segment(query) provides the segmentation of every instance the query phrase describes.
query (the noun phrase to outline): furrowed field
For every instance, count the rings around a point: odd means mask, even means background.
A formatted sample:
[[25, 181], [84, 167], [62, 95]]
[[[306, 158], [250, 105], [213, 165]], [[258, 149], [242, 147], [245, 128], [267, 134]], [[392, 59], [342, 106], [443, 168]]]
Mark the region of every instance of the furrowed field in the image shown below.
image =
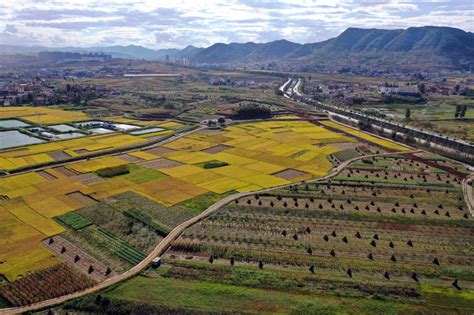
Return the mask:
[[[452, 313], [470, 314], [474, 309], [474, 279], [473, 222], [463, 198], [461, 189], [462, 165], [425, 155], [406, 154], [369, 158], [353, 163], [338, 176], [326, 181], [296, 185], [286, 188], [242, 198], [187, 230], [172, 246], [165, 255], [165, 263], [159, 272], [149, 271], [146, 276], [122, 285], [106, 294], [117, 304], [130, 302], [160, 305], [173, 309], [183, 305], [194, 310], [205, 311], [214, 310], [215, 303], [198, 302], [204, 286], [214, 284], [221, 286], [223, 291], [205, 291], [210, 300], [225, 292], [230, 300], [238, 299], [239, 294], [256, 295], [261, 303], [248, 305], [249, 311], [289, 312], [275, 297], [281, 294], [292, 300], [291, 306], [312, 297], [319, 312], [326, 310], [330, 313], [403, 313], [409, 303], [411, 309], [426, 313]], [[172, 303], [161, 294], [146, 293], [140, 289], [167, 283], [171, 288], [171, 294], [186, 294], [194, 303]], [[226, 304], [223, 308], [228, 311], [239, 311], [238, 305]], [[331, 303], [331, 295], [339, 297], [339, 304]], [[180, 286], [189, 288], [182, 293]]]

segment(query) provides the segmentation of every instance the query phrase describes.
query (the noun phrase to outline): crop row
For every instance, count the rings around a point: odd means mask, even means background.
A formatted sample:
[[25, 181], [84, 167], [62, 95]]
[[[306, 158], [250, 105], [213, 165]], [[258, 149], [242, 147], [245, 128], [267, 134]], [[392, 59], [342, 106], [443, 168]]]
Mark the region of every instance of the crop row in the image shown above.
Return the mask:
[[37, 272], [21, 278], [11, 283], [0, 285], [0, 294], [12, 304], [17, 306], [26, 305], [64, 295], [74, 292], [82, 290], [93, 285], [93, 281], [82, 274], [72, 269], [65, 264], [61, 264], [50, 268]]
[[70, 212], [64, 214], [57, 217], [58, 220], [74, 229], [74, 230], [78, 230], [86, 227], [92, 225], [92, 222], [91, 222], [78, 213], [74, 212]]
[[114, 235], [108, 231], [99, 227], [98, 231], [110, 241], [110, 247], [115, 255], [119, 257], [133, 265], [137, 264], [146, 258], [147, 254], [140, 250], [136, 249], [128, 243], [118, 238]]
[[151, 217], [144, 213], [132, 208], [128, 210], [124, 211], [124, 214], [150, 227], [154, 230], [161, 236], [166, 237], [169, 233], [171, 230], [169, 227], [159, 222], [157, 222], [151, 218]]

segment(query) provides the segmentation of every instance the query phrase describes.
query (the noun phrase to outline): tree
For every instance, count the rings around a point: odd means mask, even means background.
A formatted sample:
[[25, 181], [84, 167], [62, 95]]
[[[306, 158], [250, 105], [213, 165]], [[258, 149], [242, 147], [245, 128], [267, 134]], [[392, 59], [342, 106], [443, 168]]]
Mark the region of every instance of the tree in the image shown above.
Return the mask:
[[408, 108], [407, 108], [405, 113], [405, 117], [406, 119], [410, 119], [411, 115], [411, 110]]
[[271, 116], [271, 111], [269, 108], [261, 106], [253, 105], [245, 105], [247, 106], [242, 106], [238, 108], [236, 113], [233, 118], [242, 119], [254, 119], [258, 118], [261, 119], [266, 118], [270, 118]]
[[464, 104], [461, 108], [459, 116], [462, 118], [465, 117], [466, 112], [467, 110], [467, 106], [465, 105]]
[[419, 86], [419, 90], [421, 94], [422, 92], [422, 94], [426, 92], [426, 85], [423, 83], [422, 82]]
[[458, 118], [460, 116], [461, 110], [461, 105], [456, 105], [455, 114], [455, 118]]

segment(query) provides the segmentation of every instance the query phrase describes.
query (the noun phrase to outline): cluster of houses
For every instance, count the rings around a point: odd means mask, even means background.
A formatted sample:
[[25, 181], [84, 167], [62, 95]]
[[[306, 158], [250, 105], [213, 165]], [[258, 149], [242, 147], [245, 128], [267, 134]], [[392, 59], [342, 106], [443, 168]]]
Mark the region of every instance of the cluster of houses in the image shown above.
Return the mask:
[[391, 85], [383, 86], [379, 87], [379, 92], [382, 94], [395, 94], [409, 96], [413, 96], [417, 97], [420, 96], [420, 92], [417, 84], [413, 85]]
[[446, 79], [434, 80], [424, 84], [409, 83], [405, 84], [387, 84], [381, 85], [358, 83], [335, 83], [333, 84], [305, 85], [305, 93], [312, 95], [316, 95], [328, 99], [337, 99], [341, 100], [347, 105], [352, 105], [360, 103], [359, 101], [365, 101], [370, 100], [379, 95], [396, 95], [414, 97], [420, 97], [425, 93], [433, 93], [445, 95], [451, 95], [456, 94], [469, 96], [474, 94], [474, 82], [467, 81], [463, 81], [455, 85], [451, 82], [447, 82]]
[[58, 100], [53, 87], [40, 81], [38, 82], [7, 83], [2, 86], [0, 84], [0, 105], [6, 106], [10, 106], [24, 104], [47, 105], [56, 104]]
[[104, 95], [108, 92], [105, 87], [98, 85], [94, 85], [76, 84], [72, 81], [66, 85], [68, 88], [58, 88], [51, 84], [47, 83], [43, 80], [25, 81], [27, 80], [17, 80], [17, 83], [8, 83], [0, 84], [0, 106], [11, 106], [28, 104], [29, 105], [43, 106], [59, 104], [65, 104], [74, 102], [74, 98], [77, 97], [77, 93], [80, 93], [84, 95]]
[[256, 82], [255, 80], [236, 80], [228, 78], [218, 77], [213, 77], [208, 80], [209, 85], [220, 86], [246, 87], [252, 89], [273, 89], [275, 85], [273, 82], [269, 81]]

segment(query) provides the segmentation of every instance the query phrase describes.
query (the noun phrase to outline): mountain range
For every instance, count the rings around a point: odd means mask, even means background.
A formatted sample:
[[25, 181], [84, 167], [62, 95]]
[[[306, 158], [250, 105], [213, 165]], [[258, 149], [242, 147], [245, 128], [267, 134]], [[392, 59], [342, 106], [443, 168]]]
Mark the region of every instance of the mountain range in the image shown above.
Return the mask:
[[366, 63], [374, 65], [391, 62], [396, 64], [405, 63], [426, 65], [428, 59], [435, 63], [446, 62], [448, 67], [473, 69], [474, 63], [474, 33], [464, 31], [460, 29], [445, 27], [425, 26], [394, 30], [349, 28], [338, 36], [322, 42], [303, 44], [294, 43], [287, 40], [278, 40], [266, 43], [217, 43], [206, 48], [200, 48], [189, 46], [183, 49], [166, 49], [154, 50], [137, 45], [80, 48], [75, 47], [55, 48], [50, 48], [38, 46], [29, 47], [0, 45], [1, 53], [36, 53], [40, 51], [101, 52], [110, 54], [114, 57], [123, 58], [155, 60], [165, 60], [167, 55], [170, 59], [187, 58], [191, 61], [200, 64], [242, 64], [297, 63], [311, 67], [312, 64], [328, 64], [332, 62], [342, 67], [346, 64], [357, 64]]

